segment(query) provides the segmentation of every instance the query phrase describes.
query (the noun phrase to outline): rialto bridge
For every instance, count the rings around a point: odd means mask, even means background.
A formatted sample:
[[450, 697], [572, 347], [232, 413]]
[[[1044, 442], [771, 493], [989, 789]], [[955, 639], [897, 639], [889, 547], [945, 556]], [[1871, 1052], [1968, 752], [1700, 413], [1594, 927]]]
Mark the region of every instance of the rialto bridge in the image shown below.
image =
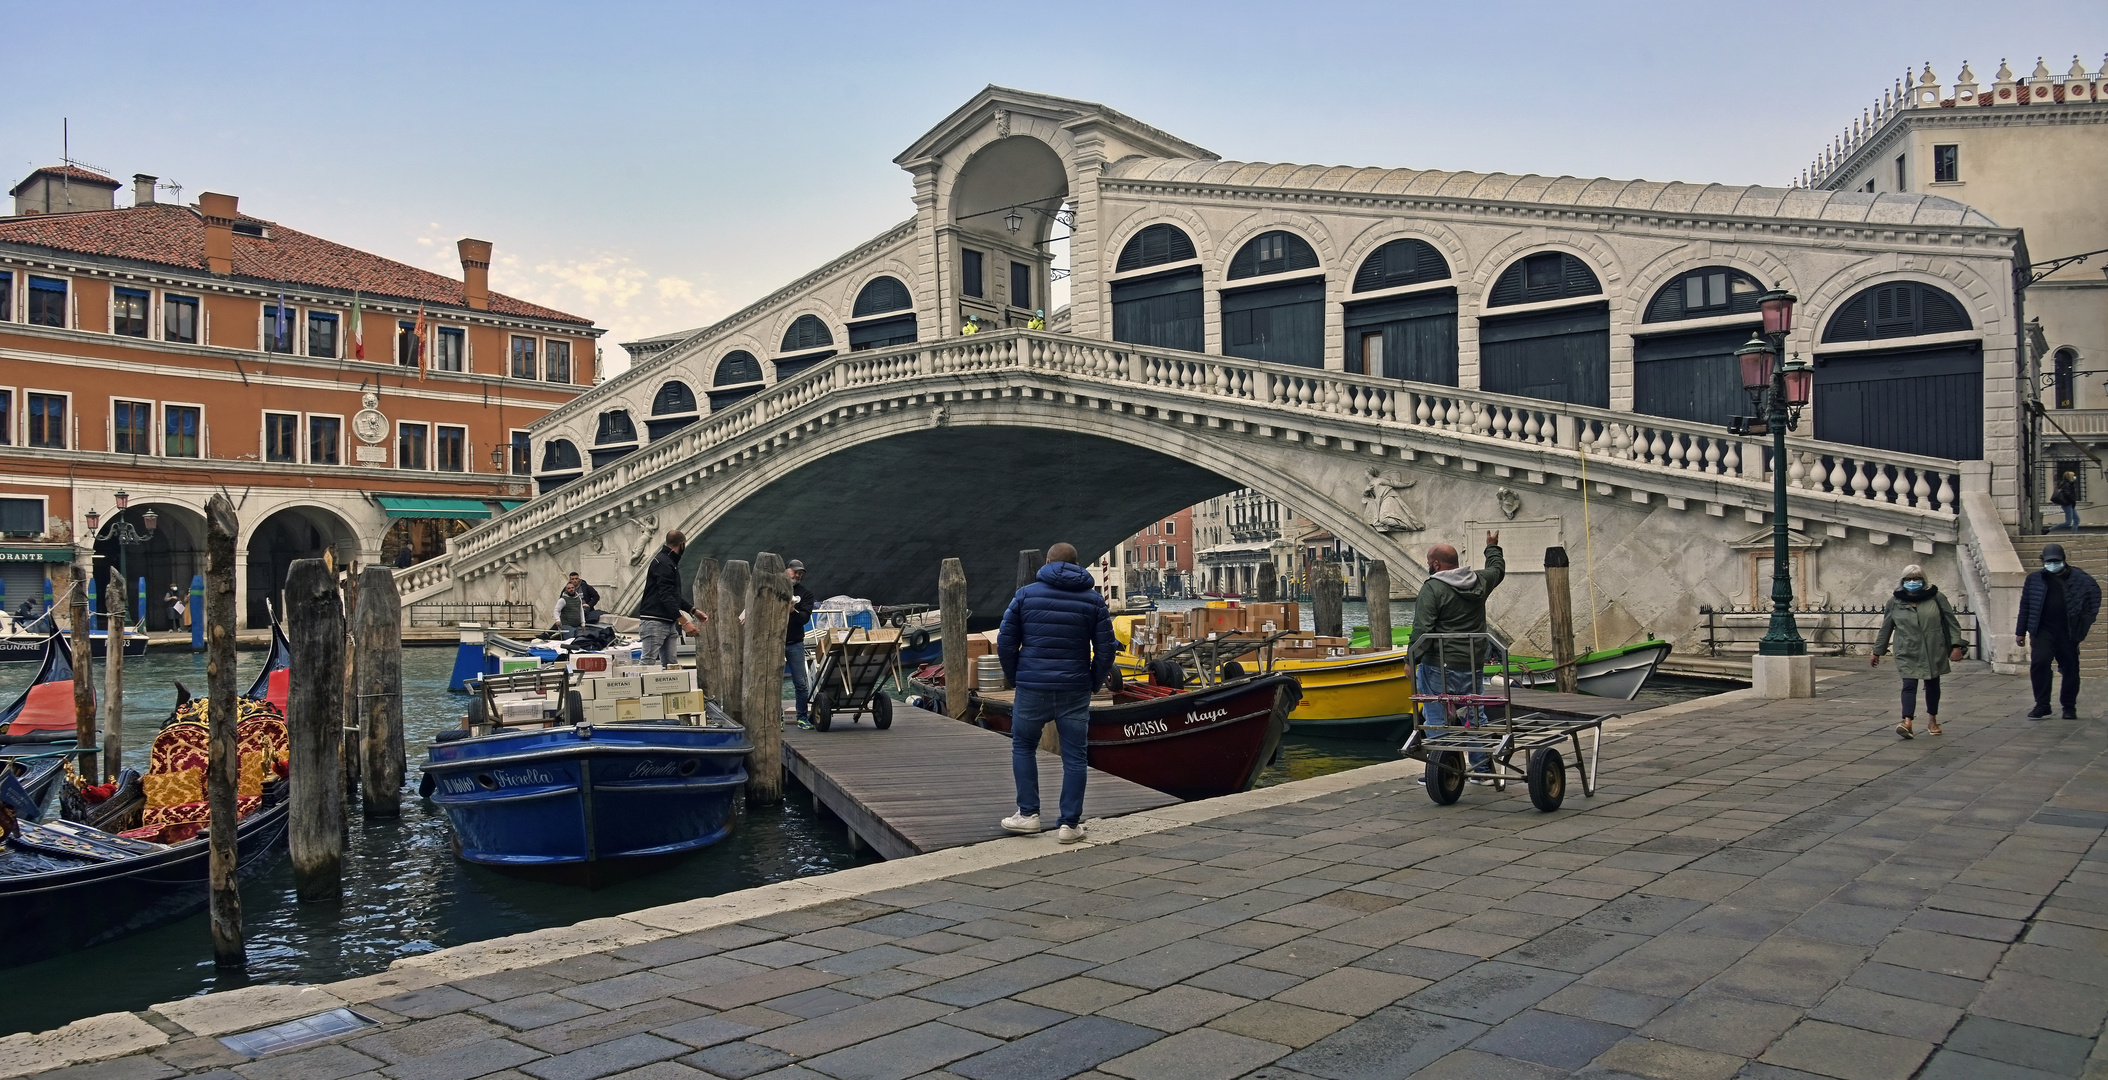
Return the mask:
[[[807, 560], [815, 587], [895, 603], [931, 599], [939, 559], [964, 558], [978, 616], [993, 617], [1009, 593], [1016, 551], [1066, 539], [1088, 553], [1110, 548], [1142, 522], [1236, 487], [1258, 487], [1393, 568], [1403, 590], [1416, 589], [1427, 544], [1448, 541], [1475, 552], [1484, 530], [1499, 528], [1519, 578], [1498, 594], [1493, 615], [1510, 633], [1542, 641], [1543, 590], [1530, 575], [1546, 545], [1567, 545], [1594, 596], [1582, 638], [1611, 644], [1648, 631], [1688, 641], [1700, 606], [1762, 602], [1770, 573], [1770, 468], [1789, 476], [1796, 585], [1806, 603], [1874, 603], [1914, 561], [1993, 620], [2008, 619], [2021, 568], [2008, 535], [2021, 515], [2012, 266], [2026, 257], [2021, 237], [1962, 205], [1931, 196], [1233, 163], [1099, 105], [989, 87], [896, 159], [914, 178], [915, 217], [718, 324], [655, 344], [631, 368], [539, 422], [533, 433], [539, 497], [453, 541], [447, 556], [402, 572], [407, 600], [483, 601], [551, 596], [564, 570], [588, 568], [615, 611], [633, 604], [658, 533], [684, 528], [693, 554], [742, 559], [764, 549]], [[1789, 349], [1817, 363], [1816, 397], [1784, 463], [1723, 425], [1747, 407], [1732, 353], [1753, 328], [1755, 295], [1778, 286], [1801, 298]], [[1055, 278], [1049, 241], [1067, 241], [1070, 301], [1046, 331], [1024, 329]]]

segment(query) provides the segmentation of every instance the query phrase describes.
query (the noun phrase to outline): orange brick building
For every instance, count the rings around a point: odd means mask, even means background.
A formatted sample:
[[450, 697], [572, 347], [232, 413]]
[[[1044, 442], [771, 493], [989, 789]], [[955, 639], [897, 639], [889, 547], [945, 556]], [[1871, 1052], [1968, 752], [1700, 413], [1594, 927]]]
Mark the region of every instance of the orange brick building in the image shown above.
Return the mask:
[[[489, 291], [490, 242], [461, 240], [462, 281], [444, 277], [241, 213], [234, 196], [205, 193], [194, 206], [156, 202], [155, 177], [136, 176], [132, 206], [116, 207], [117, 180], [66, 165], [37, 170], [13, 189], [15, 215], [0, 219], [0, 579], [10, 611], [27, 598], [41, 606], [45, 571], [69, 560], [97, 510], [103, 535], [94, 542], [98, 580], [123, 560], [130, 579], [146, 578], [150, 629], [169, 624], [163, 594], [203, 570], [204, 501], [223, 489], [238, 503], [241, 602], [250, 626], [261, 623], [291, 561], [333, 549], [340, 563], [435, 555], [460, 522], [491, 516], [532, 494], [526, 428], [595, 382], [599, 329], [585, 319]], [[122, 545], [110, 537], [119, 490], [130, 496], [123, 518], [140, 534], [151, 509], [158, 527], [141, 542]]]

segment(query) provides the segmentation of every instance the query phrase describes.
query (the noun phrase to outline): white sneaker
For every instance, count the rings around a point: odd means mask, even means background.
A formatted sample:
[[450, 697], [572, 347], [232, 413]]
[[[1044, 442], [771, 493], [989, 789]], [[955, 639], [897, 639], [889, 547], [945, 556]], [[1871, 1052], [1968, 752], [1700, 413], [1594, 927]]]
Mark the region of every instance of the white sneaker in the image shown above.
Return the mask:
[[1082, 841], [1086, 838], [1086, 830], [1080, 825], [1074, 826], [1064, 825], [1059, 828], [1057, 835], [1058, 842], [1062, 844], [1070, 844]]
[[1026, 834], [1035, 834], [1041, 831], [1040, 817], [1036, 814], [1028, 814], [1019, 813], [1003, 819], [1000, 824], [1003, 829], [1011, 833]]

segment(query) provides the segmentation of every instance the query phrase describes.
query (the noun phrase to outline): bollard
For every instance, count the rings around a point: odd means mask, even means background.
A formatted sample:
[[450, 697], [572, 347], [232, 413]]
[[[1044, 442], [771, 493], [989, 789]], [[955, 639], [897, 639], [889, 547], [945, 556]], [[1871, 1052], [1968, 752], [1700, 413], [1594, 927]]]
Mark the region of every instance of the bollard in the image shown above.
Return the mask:
[[291, 563], [285, 588], [286, 631], [292, 654], [287, 707], [289, 746], [289, 851], [298, 899], [304, 903], [339, 899], [345, 825], [344, 790], [341, 780], [340, 752], [343, 728], [344, 614], [335, 577], [322, 559], [302, 559]]
[[960, 559], [948, 558], [941, 563], [939, 582], [939, 599], [942, 641], [942, 655], [946, 680], [945, 704], [947, 715], [964, 721], [969, 711], [969, 666], [967, 636], [967, 582]]
[[698, 689], [707, 694], [713, 692], [722, 679], [720, 650], [715, 646], [718, 640], [719, 577], [722, 569], [716, 558], [702, 557], [697, 560], [697, 569], [692, 581], [691, 594], [694, 606], [709, 618], [697, 631], [695, 652]]
[[235, 542], [240, 528], [232, 502], [224, 493], [213, 495], [207, 505], [207, 584], [206, 597], [208, 697], [208, 756], [205, 797], [208, 804], [209, 918], [217, 967], [238, 969], [246, 966], [238, 874], [237, 810], [238, 728], [235, 651]]
[[749, 805], [771, 804], [781, 799], [783, 770], [781, 752], [783, 673], [787, 661], [785, 639], [793, 592], [780, 555], [762, 551], [753, 566], [751, 595], [746, 607], [743, 635], [742, 689], [745, 696], [742, 720], [754, 749], [748, 758], [746, 794]]
[[391, 569], [377, 566], [363, 570], [358, 583], [358, 605], [353, 625], [358, 647], [358, 698], [363, 730], [363, 808], [367, 817], [399, 817], [402, 785], [406, 764], [402, 725], [400, 601]]
[[1393, 648], [1392, 614], [1390, 604], [1390, 581], [1386, 562], [1379, 560], [1369, 560], [1367, 566], [1364, 587], [1371, 646], [1381, 649]]
[[102, 765], [105, 781], [114, 780], [123, 763], [123, 729], [124, 719], [122, 693], [124, 628], [126, 624], [126, 599], [124, 582], [115, 575], [111, 575], [106, 592], [109, 614], [106, 641], [104, 709], [103, 758]]
[[1544, 559], [1553, 653], [1558, 688], [1561, 693], [1577, 694], [1578, 688], [1571, 600], [1569, 556], [1563, 547], [1546, 548]]
[[190, 586], [188, 598], [188, 613], [192, 639], [192, 652], [202, 652], [205, 648], [204, 606], [205, 594], [205, 583], [203, 574], [195, 574]]
[[1343, 635], [1342, 610], [1344, 586], [1338, 563], [1328, 558], [1319, 562], [1313, 567], [1311, 587], [1315, 619], [1315, 635], [1322, 637], [1339, 637]]
[[[1272, 603], [1280, 601], [1277, 569], [1270, 556], [1258, 566], [1256, 590], [1259, 603]], [[1300, 627], [1290, 628], [1300, 630]]]
[[741, 619], [751, 595], [752, 581], [752, 565], [743, 560], [731, 560], [722, 565], [719, 576], [718, 612], [712, 617], [717, 629], [716, 647], [719, 651], [719, 662], [722, 685], [717, 688], [719, 704], [735, 719], [743, 719], [743, 688]]
[[96, 704], [93, 683], [91, 621], [89, 590], [92, 580], [83, 564], [76, 561], [70, 568], [68, 611], [76, 720], [76, 749], [81, 752], [78, 770], [84, 782], [101, 775], [96, 765]]
[[1038, 549], [1026, 549], [1019, 552], [1016, 584], [1014, 588], [1021, 589], [1036, 581], [1038, 573], [1044, 564], [1043, 552]]

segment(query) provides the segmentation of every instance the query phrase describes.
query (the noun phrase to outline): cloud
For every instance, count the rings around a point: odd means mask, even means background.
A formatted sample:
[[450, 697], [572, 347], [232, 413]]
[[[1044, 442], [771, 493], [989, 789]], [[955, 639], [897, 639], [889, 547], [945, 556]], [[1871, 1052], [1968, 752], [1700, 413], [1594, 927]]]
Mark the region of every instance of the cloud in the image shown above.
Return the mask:
[[493, 288], [526, 300], [590, 318], [608, 331], [601, 346], [607, 375], [627, 368], [628, 356], [619, 346], [622, 342], [703, 326], [724, 316], [731, 307], [717, 292], [688, 279], [659, 273], [620, 253], [599, 253], [582, 259], [539, 261], [530, 265], [517, 258], [500, 258], [493, 268]]

